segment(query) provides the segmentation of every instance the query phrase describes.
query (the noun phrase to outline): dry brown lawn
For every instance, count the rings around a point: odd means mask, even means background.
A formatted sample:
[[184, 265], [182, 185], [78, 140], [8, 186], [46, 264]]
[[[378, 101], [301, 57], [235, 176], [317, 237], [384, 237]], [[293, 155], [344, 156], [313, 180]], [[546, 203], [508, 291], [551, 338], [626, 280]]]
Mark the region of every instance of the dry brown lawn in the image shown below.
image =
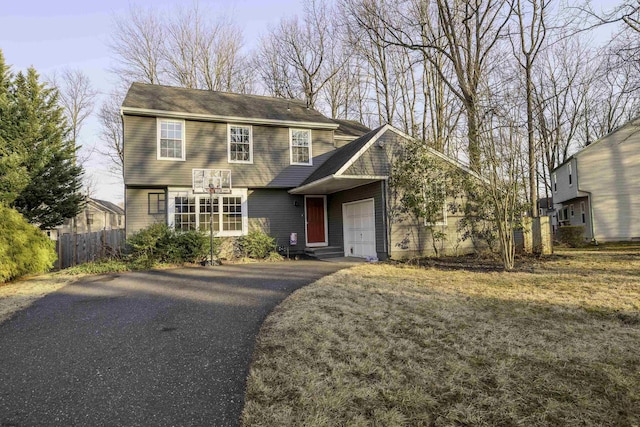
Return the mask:
[[244, 426], [276, 426], [293, 425], [316, 426], [395, 426], [504, 425], [533, 426], [543, 425], [640, 426], [640, 247], [631, 246], [597, 251], [566, 251], [528, 267], [528, 272], [476, 272], [368, 264], [339, 272], [293, 294], [267, 318], [260, 333], [248, 382], [242, 422]]

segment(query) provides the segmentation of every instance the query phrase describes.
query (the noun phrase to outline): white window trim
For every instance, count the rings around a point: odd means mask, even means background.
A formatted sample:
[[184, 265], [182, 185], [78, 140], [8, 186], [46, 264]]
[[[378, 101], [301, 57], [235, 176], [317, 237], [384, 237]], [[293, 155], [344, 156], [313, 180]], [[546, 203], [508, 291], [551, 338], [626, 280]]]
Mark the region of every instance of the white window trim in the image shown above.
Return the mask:
[[[210, 195], [204, 194], [194, 194], [191, 188], [168, 188], [167, 193], [168, 200], [167, 203], [167, 224], [173, 229], [175, 225], [175, 197], [196, 197], [196, 224], [199, 225], [199, 207], [200, 199], [208, 199]], [[242, 230], [226, 231], [222, 230], [222, 223], [220, 225], [220, 230], [213, 234], [218, 237], [242, 236], [248, 234], [248, 189], [244, 188], [233, 188], [230, 194], [221, 194], [213, 196], [215, 197], [234, 197], [241, 196], [241, 202]], [[220, 219], [222, 221], [222, 203], [220, 203]]]
[[555, 172], [553, 175], [553, 189], [554, 193], [557, 193], [557, 175]]
[[[186, 161], [186, 124], [185, 120], [177, 119], [164, 118], [158, 117], [156, 122], [157, 132], [157, 160], [180, 161]], [[166, 157], [162, 157], [161, 154], [160, 144], [161, 138], [161, 121], [177, 122], [181, 123], [182, 135], [181, 134], [182, 142], [181, 147], [182, 149], [181, 158]]]
[[569, 187], [572, 187], [573, 183], [572, 166], [570, 162], [568, 165], [568, 177]]
[[[293, 128], [289, 128], [289, 138], [290, 164], [292, 165], [313, 166], [312, 143], [312, 129]], [[308, 132], [309, 136], [309, 147], [308, 145], [309, 153], [309, 160], [307, 163], [293, 162], [293, 131], [304, 131]]]
[[581, 220], [583, 224], [586, 224], [586, 214], [585, 203], [583, 200], [581, 203], [580, 201], [581, 216]]
[[574, 206], [575, 205], [571, 204], [569, 206], [570, 210], [569, 208], [570, 216], [572, 218], [574, 218], [575, 215]]
[[[236, 123], [227, 123], [227, 145], [228, 159], [228, 163], [247, 164], [253, 164], [253, 125], [248, 125]], [[242, 127], [249, 128], [249, 161], [231, 160], [231, 127]]]

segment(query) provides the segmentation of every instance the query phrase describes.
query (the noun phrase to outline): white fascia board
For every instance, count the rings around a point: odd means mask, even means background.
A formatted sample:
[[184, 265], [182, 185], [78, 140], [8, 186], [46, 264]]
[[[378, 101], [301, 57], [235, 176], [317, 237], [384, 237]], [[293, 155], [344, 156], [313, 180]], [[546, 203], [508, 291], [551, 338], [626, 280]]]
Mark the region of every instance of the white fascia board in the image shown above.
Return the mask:
[[311, 187], [331, 180], [335, 178], [335, 175], [331, 175], [320, 179], [296, 188], [289, 190], [290, 195], [291, 194], [296, 194], [300, 192], [304, 192], [307, 189]]
[[188, 113], [172, 111], [158, 110], [130, 107], [121, 107], [121, 114], [130, 114], [150, 116], [161, 116], [166, 118], [190, 119], [231, 123], [250, 124], [278, 125], [280, 126], [335, 130], [340, 126], [337, 124], [311, 122], [293, 121], [270, 119], [243, 117], [214, 115], [195, 113]]

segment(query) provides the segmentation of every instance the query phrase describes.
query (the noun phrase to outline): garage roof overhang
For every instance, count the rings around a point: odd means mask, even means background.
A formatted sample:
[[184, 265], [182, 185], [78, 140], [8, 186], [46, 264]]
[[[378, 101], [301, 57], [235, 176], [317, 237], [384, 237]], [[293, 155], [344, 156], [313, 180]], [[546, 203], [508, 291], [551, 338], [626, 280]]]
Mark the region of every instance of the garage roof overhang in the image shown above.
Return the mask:
[[294, 194], [330, 194], [350, 189], [375, 182], [388, 179], [388, 176], [375, 176], [353, 175], [342, 175], [334, 174], [290, 190], [289, 193]]

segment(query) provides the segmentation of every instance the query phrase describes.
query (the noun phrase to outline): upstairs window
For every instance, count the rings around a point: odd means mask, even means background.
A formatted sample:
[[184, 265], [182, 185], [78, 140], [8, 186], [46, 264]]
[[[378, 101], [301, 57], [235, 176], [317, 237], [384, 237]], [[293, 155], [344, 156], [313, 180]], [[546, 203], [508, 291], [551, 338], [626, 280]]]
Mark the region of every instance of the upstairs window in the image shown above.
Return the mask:
[[555, 172], [553, 175], [553, 191], [556, 192], [557, 192], [557, 176]]
[[569, 163], [568, 168], [568, 178], [569, 186], [573, 185], [572, 184], [572, 167], [571, 163]]
[[299, 129], [290, 129], [290, 163], [296, 165], [312, 165], [311, 138], [311, 130]]
[[185, 122], [182, 120], [158, 119], [157, 124], [158, 133], [157, 138], [157, 160], [185, 160]]
[[228, 159], [229, 163], [252, 163], [252, 126], [232, 125], [228, 125]]

